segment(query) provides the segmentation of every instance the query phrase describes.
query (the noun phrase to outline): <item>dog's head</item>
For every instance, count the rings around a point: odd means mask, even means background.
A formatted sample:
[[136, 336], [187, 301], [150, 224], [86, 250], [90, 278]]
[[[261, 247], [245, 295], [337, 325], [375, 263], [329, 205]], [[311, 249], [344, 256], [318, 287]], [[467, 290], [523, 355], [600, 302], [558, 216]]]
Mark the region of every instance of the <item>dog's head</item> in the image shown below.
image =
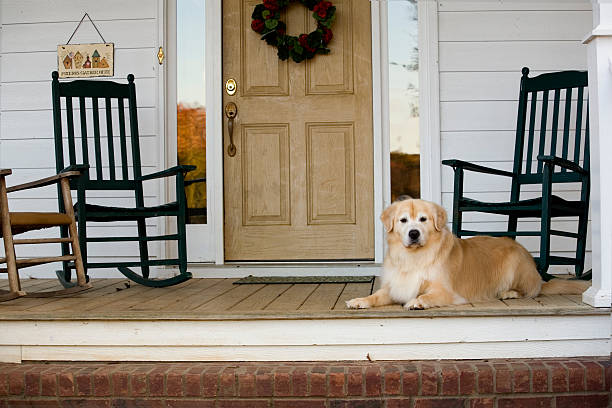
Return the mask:
[[384, 210], [381, 216], [381, 219], [388, 234], [395, 234], [406, 248], [417, 249], [426, 245], [429, 240], [434, 236], [442, 231], [446, 226], [447, 218], [446, 211], [440, 206], [434, 203], [417, 199], [407, 199], [409, 200], [397, 201]]

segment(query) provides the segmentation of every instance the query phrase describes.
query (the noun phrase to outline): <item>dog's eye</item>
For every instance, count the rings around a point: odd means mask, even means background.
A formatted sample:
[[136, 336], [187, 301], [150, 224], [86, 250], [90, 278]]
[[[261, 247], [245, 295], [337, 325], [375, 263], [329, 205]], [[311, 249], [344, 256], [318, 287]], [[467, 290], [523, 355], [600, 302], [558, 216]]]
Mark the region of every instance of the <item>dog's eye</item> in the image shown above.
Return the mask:
[[406, 223], [407, 222], [407, 218], [401, 218], [400, 221], [402, 223]]
[[421, 222], [426, 222], [427, 220], [427, 218], [423, 216], [424, 217], [422, 217], [418, 220]]

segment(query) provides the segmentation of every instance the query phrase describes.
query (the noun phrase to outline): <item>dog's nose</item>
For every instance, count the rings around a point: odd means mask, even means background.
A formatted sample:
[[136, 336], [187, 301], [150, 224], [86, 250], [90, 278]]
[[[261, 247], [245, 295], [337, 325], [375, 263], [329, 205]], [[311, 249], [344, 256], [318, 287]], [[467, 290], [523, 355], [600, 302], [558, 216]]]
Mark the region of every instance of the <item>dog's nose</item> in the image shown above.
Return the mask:
[[410, 230], [408, 234], [411, 240], [417, 240], [419, 238], [420, 234], [420, 232], [418, 230], [414, 229], [412, 230]]

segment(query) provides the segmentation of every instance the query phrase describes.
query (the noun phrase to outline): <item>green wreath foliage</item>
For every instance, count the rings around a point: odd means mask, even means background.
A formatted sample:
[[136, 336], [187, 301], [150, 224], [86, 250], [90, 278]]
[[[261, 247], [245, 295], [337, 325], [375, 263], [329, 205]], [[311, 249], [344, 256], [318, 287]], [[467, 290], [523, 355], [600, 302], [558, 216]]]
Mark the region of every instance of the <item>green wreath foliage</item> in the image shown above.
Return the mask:
[[[327, 46], [333, 37], [331, 27], [335, 19], [336, 8], [330, 1], [322, 0], [263, 0], [263, 3], [257, 5], [252, 14], [251, 28], [260, 35], [267, 44], [277, 47], [279, 59], [284, 60], [290, 58], [297, 63], [312, 58], [317, 54], [327, 54], [331, 51]], [[293, 1], [299, 2], [313, 12], [312, 16], [318, 22], [315, 30], [308, 34], [301, 34], [297, 36], [286, 35], [286, 25], [281, 19], [281, 12], [287, 8]]]

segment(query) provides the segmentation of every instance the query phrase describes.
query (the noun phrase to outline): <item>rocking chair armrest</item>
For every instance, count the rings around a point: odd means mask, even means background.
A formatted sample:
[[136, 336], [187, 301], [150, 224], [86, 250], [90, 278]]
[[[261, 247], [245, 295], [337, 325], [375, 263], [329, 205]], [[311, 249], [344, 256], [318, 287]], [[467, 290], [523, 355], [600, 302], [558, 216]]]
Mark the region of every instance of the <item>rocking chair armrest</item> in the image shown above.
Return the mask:
[[509, 177], [513, 177], [514, 173], [502, 170], [487, 167], [460, 160], [452, 159], [448, 160], [443, 160], [442, 163], [444, 165], [450, 166], [454, 168], [463, 168], [461, 169], [477, 172], [504, 176]]
[[185, 186], [187, 186], [198, 183], [205, 182], [206, 182], [206, 178], [197, 178], [195, 179], [185, 180], [184, 183]]
[[41, 187], [51, 185], [59, 182], [65, 178], [78, 177], [81, 173], [77, 171], [71, 171], [67, 172], [60, 173], [54, 176], [49, 177], [18, 185], [13, 186], [7, 188], [7, 192], [12, 192]]
[[10, 169], [0, 169], [0, 176], [5, 176], [10, 175], [12, 174], [12, 170]]
[[556, 165], [565, 169], [570, 170], [583, 175], [587, 175], [590, 173], [577, 164], [569, 160], [554, 156], [548, 155], [540, 155], [537, 157], [538, 161], [544, 162], [546, 164], [550, 164], [554, 166]]
[[139, 178], [141, 181], [153, 179], [166, 177], [174, 175], [181, 173], [185, 174], [186, 173], [194, 170], [198, 167], [191, 165], [178, 165], [180, 166], [175, 166], [162, 171], [157, 172], [146, 175]]
[[90, 166], [87, 164], [78, 164], [74, 165], [71, 165], [66, 167], [59, 172], [61, 173], [73, 171], [84, 172], [88, 170], [89, 170]]

